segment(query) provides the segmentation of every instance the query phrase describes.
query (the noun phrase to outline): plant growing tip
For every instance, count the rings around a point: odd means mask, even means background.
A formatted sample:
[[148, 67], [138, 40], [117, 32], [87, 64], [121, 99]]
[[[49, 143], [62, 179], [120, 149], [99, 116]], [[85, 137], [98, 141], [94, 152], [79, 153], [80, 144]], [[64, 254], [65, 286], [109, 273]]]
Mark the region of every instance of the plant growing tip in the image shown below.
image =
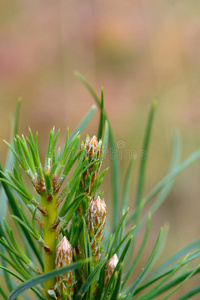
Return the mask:
[[[13, 300], [31, 287], [38, 299], [77, 300], [116, 300], [129, 299], [143, 293], [138, 299], [150, 300], [170, 289], [169, 296], [189, 278], [200, 272], [199, 266], [189, 271], [183, 268], [182, 273], [170, 281], [171, 277], [184, 266], [200, 256], [200, 240], [195, 242], [176, 254], [147, 277], [149, 271], [163, 248], [166, 237], [166, 230], [161, 229], [153, 250], [145, 262], [141, 271], [137, 276], [136, 267], [147, 243], [150, 229], [152, 215], [168, 193], [169, 183], [184, 169], [200, 157], [200, 149], [180, 165], [173, 168], [177, 161], [178, 144], [176, 143], [169, 174], [146, 196], [143, 195], [145, 190], [146, 160], [141, 160], [135, 203], [135, 211], [130, 213], [128, 199], [133, 161], [130, 162], [124, 182], [123, 198], [120, 203], [121, 187], [119, 173], [119, 162], [117, 158], [111, 160], [113, 196], [112, 216], [106, 214], [111, 205], [105, 196], [104, 202], [101, 185], [108, 168], [101, 170], [108, 144], [112, 152], [116, 150], [114, 138], [104, 105], [104, 92], [102, 86], [100, 98], [95, 92], [87, 81], [79, 72], [74, 73], [87, 88], [94, 98], [97, 105], [93, 105], [70, 137], [68, 127], [65, 143], [63, 148], [56, 147], [59, 133], [53, 127], [49, 134], [49, 138], [44, 167], [41, 162], [38, 146], [38, 132], [34, 135], [29, 127], [29, 137], [17, 134], [17, 123], [20, 99], [18, 103], [15, 121], [14, 140], [7, 144], [13, 157], [12, 161], [13, 169], [9, 168], [5, 173], [0, 165], [0, 179], [5, 192], [1, 199], [0, 214], [3, 218], [0, 224], [0, 236], [2, 269], [5, 275], [7, 287], [11, 294], [7, 297], [4, 287], [0, 288], [0, 295], [6, 299]], [[100, 112], [100, 118], [97, 135], [87, 136], [80, 146], [80, 134], [94, 115], [98, 105]], [[143, 146], [143, 151], [148, 151], [153, 120], [157, 102], [153, 101], [149, 114]], [[22, 237], [20, 244], [8, 224], [5, 217], [5, 207], [6, 199], [9, 203], [9, 209]], [[133, 260], [133, 248], [141, 228], [147, 221], [147, 227], [140, 247]], [[158, 194], [157, 198], [144, 217], [140, 220], [145, 205]], [[22, 171], [23, 168], [34, 189], [29, 190], [23, 178]], [[16, 288], [12, 288], [11, 275], [23, 282]], [[135, 279], [129, 284], [129, 278], [134, 271]], [[200, 289], [193, 289], [189, 295], [195, 295]], [[8, 269], [7, 264], [12, 267], [12, 271]], [[135, 222], [129, 228], [130, 222]], [[18, 205], [23, 200], [23, 205]], [[111, 222], [106, 223], [106, 219]], [[189, 255], [185, 256], [189, 250]], [[172, 289], [177, 284], [176, 288]]]
[[[55, 294], [56, 292], [57, 299], [69, 299], [69, 300], [73, 299], [74, 292], [75, 276], [73, 271], [69, 272], [61, 275], [56, 278], [56, 283], [54, 288]], [[64, 267], [73, 263], [73, 249], [71, 245], [65, 236], [64, 236], [60, 243], [57, 246], [56, 250], [55, 267], [57, 269]]]
[[106, 288], [111, 277], [119, 261], [119, 260], [116, 254], [114, 254], [108, 261], [106, 265], [105, 270], [104, 282], [105, 288]]
[[106, 221], [107, 208], [104, 200], [101, 200], [99, 196], [95, 199], [91, 199], [88, 206], [87, 215], [87, 225], [89, 233], [92, 254], [94, 261], [94, 266], [98, 264], [99, 263], [101, 258], [102, 244], [103, 239], [104, 235], [104, 229]]

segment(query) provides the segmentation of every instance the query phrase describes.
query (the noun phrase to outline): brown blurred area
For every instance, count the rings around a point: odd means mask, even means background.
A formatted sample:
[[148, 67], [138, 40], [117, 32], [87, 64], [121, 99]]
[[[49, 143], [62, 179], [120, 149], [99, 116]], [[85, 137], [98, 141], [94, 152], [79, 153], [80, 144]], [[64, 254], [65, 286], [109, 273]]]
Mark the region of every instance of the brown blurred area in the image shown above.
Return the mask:
[[[125, 141], [127, 150], [132, 149], [140, 152], [148, 113], [152, 101], [157, 99], [158, 105], [148, 158], [145, 194], [167, 173], [171, 151], [171, 138], [174, 131], [178, 131], [182, 137], [182, 159], [186, 157], [200, 146], [200, 4], [197, 0], [169, 0], [165, 1], [151, 0], [130, 1], [106, 0], [81, 1], [51, 0], [1, 0], [0, 5], [0, 105], [1, 109], [0, 128], [0, 160], [4, 164], [7, 148], [2, 139], [9, 140], [10, 130], [10, 115], [14, 113], [18, 96], [22, 96], [23, 100], [20, 113], [19, 132], [27, 134], [29, 126], [34, 131], [39, 131], [40, 150], [44, 158], [47, 145], [48, 134], [51, 127], [61, 128], [60, 145], [64, 143], [65, 133], [68, 126], [72, 132], [94, 102], [89, 93], [72, 73], [77, 70], [84, 75], [99, 94], [102, 85], [105, 93], [105, 106], [113, 126], [116, 141]], [[153, 218], [149, 248], [146, 248], [144, 259], [149, 256], [160, 227], [166, 222], [170, 223], [168, 238], [161, 261], [176, 251], [199, 237], [200, 219], [199, 185], [200, 171], [199, 162], [197, 162], [178, 177], [169, 197]], [[135, 162], [132, 178], [130, 207], [133, 208], [139, 163], [138, 158]], [[83, 140], [87, 132], [92, 135], [97, 133], [99, 116], [98, 112], [82, 136]], [[192, 282], [183, 285], [180, 295], [196, 285], [200, 280], [196, 277]], [[104, 185], [104, 195], [106, 202], [111, 196], [110, 186], [107, 179]], [[128, 160], [120, 159], [122, 181], [128, 165]]]

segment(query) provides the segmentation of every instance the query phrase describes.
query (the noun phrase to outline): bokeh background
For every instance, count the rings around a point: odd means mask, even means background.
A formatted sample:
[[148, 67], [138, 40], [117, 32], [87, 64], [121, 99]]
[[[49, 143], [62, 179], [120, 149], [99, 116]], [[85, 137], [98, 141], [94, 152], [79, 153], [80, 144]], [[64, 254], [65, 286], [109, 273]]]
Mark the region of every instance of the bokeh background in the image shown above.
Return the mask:
[[[105, 94], [105, 106], [112, 124], [116, 142], [121, 141], [125, 143], [124, 150], [140, 151], [148, 112], [153, 100], [157, 99], [158, 105], [148, 158], [145, 192], [147, 193], [167, 172], [171, 153], [171, 138], [174, 132], [179, 132], [182, 138], [182, 159], [200, 147], [200, 2], [193, 0], [167, 0], [163, 1], [153, 0], [101, 0], [85, 1], [47, 0], [2, 0], [0, 4], [0, 103], [1, 110], [0, 127], [0, 152], [1, 162], [5, 162], [7, 149], [2, 139], [8, 140], [10, 135], [10, 117], [14, 113], [18, 96], [23, 98], [20, 115], [19, 132], [27, 133], [29, 126], [34, 132], [39, 130], [40, 148], [43, 158], [46, 150], [49, 129], [54, 125], [61, 130], [59, 142], [63, 145], [67, 126], [72, 132], [94, 102], [89, 93], [74, 75], [76, 70], [83, 74], [99, 94], [103, 85]], [[144, 260], [151, 251], [160, 227], [167, 221], [170, 225], [167, 243], [160, 261], [199, 237], [200, 219], [199, 193], [200, 195], [200, 162], [196, 162], [179, 176], [167, 200], [154, 216], [149, 244], [145, 251]], [[131, 180], [130, 207], [134, 208], [139, 159], [136, 159]], [[82, 136], [83, 140], [87, 132], [92, 135], [97, 133], [99, 116], [98, 112]], [[109, 173], [104, 186], [104, 195], [107, 202], [111, 196], [109, 180]], [[199, 282], [198, 276], [183, 286], [180, 295]], [[120, 161], [122, 181], [128, 165], [128, 160], [123, 157]]]

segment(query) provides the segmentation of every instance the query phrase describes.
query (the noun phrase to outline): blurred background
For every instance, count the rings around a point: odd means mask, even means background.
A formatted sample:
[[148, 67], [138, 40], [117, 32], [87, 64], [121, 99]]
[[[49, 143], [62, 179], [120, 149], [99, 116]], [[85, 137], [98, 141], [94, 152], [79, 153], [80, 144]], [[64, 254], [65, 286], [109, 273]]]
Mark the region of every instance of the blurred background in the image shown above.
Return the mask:
[[[134, 150], [137, 154], [141, 150], [146, 121], [152, 101], [157, 100], [158, 104], [148, 158], [145, 194], [167, 173], [170, 160], [172, 134], [178, 131], [182, 138], [182, 159], [186, 158], [200, 146], [200, 3], [194, 0], [169, 0], [163, 1], [153, 0], [127, 1], [109, 0], [94, 1], [38, 0], [2, 0], [0, 4], [0, 105], [1, 109], [0, 128], [0, 157], [3, 164], [6, 158], [7, 148], [2, 139], [9, 140], [11, 115], [14, 114], [18, 96], [23, 98], [20, 115], [19, 132], [27, 134], [29, 126], [34, 132], [38, 130], [41, 155], [45, 155], [49, 130], [55, 125], [61, 132], [59, 142], [63, 146], [67, 126], [72, 132], [94, 102], [89, 93], [74, 75], [76, 70], [86, 77], [98, 94], [104, 86], [105, 106], [112, 124], [116, 142], [124, 141], [124, 150]], [[145, 251], [146, 258], [152, 249], [160, 227], [168, 221], [170, 225], [167, 243], [160, 262], [173, 253], [199, 237], [200, 217], [199, 193], [200, 163], [196, 162], [178, 177], [171, 193], [166, 201], [154, 216], [149, 241], [149, 247]], [[131, 179], [130, 206], [133, 210], [139, 164], [140, 160], [136, 158]], [[91, 123], [81, 136], [83, 140], [87, 132], [91, 135], [97, 134], [99, 116], [97, 112]], [[104, 183], [104, 197], [108, 203], [110, 196], [110, 170]], [[123, 180], [129, 162], [123, 155], [120, 160], [121, 180]], [[182, 287], [180, 295], [200, 281], [198, 276]]]

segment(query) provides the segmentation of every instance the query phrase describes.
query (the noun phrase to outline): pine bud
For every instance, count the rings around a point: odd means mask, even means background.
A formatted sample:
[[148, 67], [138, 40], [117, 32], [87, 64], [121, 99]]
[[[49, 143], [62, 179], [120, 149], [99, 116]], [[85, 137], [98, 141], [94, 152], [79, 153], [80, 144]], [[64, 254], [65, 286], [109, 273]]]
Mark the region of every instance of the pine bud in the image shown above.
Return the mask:
[[[74, 290], [74, 285], [75, 281], [74, 272], [70, 271], [57, 277], [56, 282], [55, 290], [58, 297], [58, 299], [65, 299], [65, 297], [70, 300], [73, 298]], [[73, 250], [71, 245], [65, 236], [64, 236], [60, 243], [58, 245], [56, 249], [56, 256], [55, 265], [56, 269], [66, 266], [73, 263]]]
[[88, 207], [87, 218], [87, 224], [89, 232], [91, 244], [92, 253], [96, 263], [98, 263], [100, 259], [101, 255], [101, 247], [104, 234], [104, 230], [106, 219], [107, 208], [106, 207], [105, 201], [100, 199], [99, 195], [95, 200], [91, 200]]
[[106, 265], [105, 269], [104, 284], [106, 288], [107, 286], [109, 281], [114, 271], [115, 267], [116, 267], [119, 260], [118, 259], [117, 255], [115, 253], [108, 261]]
[[[85, 147], [86, 151], [86, 157], [88, 158], [88, 162], [90, 163], [96, 160], [99, 160], [98, 164], [96, 165], [93, 164], [88, 171], [93, 172], [91, 171], [96, 172], [98, 173], [101, 165], [102, 157], [103, 159], [102, 152], [102, 140], [98, 141], [96, 137], [97, 136], [94, 136], [91, 138], [90, 139], [88, 135], [85, 143], [82, 143], [81, 148]], [[85, 178], [87, 174], [84, 174], [84, 176]]]
[[87, 155], [90, 160], [95, 157], [94, 156], [96, 153], [96, 158], [97, 160], [100, 156], [102, 152], [102, 141], [98, 142], [96, 136], [94, 136], [91, 138], [88, 137], [90, 136], [87, 136], [85, 146], [86, 146], [87, 154]]
[[[98, 179], [100, 178], [99, 173], [103, 158], [102, 149], [102, 140], [98, 141], [95, 135], [91, 138], [90, 139], [88, 135], [84, 144], [82, 142], [81, 149], [85, 148], [86, 150], [85, 155], [83, 159], [84, 162], [85, 160], [85, 167], [86, 169], [82, 176], [80, 184], [80, 189], [84, 192], [90, 197], [95, 197], [96, 194], [99, 186]], [[88, 207], [88, 203], [83, 203], [79, 206], [78, 210], [78, 214], [81, 215], [85, 215], [86, 212]]]

